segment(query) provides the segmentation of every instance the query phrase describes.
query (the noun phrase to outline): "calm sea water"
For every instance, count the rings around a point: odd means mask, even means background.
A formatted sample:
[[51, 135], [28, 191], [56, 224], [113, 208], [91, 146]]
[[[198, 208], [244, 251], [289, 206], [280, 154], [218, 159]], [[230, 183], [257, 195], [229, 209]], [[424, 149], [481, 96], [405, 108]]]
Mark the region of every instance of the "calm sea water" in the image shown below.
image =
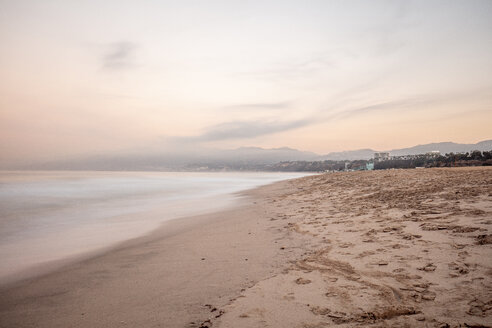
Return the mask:
[[0, 172], [0, 281], [37, 265], [86, 253], [150, 232], [164, 221], [181, 217], [215, 211], [236, 204], [239, 198], [233, 193], [280, 180], [298, 177], [304, 174], [274, 173], [181, 173], [129, 172], [13, 172]]

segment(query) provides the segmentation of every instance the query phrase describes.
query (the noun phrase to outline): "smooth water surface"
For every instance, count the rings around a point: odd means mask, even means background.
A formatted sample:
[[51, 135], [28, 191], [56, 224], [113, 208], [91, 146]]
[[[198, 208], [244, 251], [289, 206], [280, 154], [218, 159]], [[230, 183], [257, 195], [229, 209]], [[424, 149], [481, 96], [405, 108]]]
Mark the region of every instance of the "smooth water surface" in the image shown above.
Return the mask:
[[148, 233], [164, 221], [181, 217], [214, 211], [233, 205], [237, 202], [237, 198], [233, 193], [280, 180], [298, 177], [306, 174], [290, 173], [191, 173], [131, 172], [10, 172], [0, 172], [0, 280], [37, 265], [93, 251], [132, 238]]

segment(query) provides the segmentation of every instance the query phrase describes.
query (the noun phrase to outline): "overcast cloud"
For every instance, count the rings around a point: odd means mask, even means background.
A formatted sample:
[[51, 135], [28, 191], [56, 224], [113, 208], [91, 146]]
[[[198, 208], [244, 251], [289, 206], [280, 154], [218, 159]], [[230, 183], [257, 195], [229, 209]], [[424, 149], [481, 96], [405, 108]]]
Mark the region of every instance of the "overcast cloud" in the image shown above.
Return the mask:
[[393, 149], [440, 141], [471, 143], [490, 138], [492, 74], [491, 52], [492, 0], [450, 1], [323, 0], [221, 1], [145, 1], [109, 0], [95, 1], [20, 0], [2, 2], [0, 69], [0, 150], [4, 161], [27, 161], [84, 156], [96, 153], [122, 152], [126, 149], [150, 149], [164, 138], [190, 148], [203, 146], [227, 149], [249, 146], [268, 148], [290, 147], [320, 153], [364, 148]]

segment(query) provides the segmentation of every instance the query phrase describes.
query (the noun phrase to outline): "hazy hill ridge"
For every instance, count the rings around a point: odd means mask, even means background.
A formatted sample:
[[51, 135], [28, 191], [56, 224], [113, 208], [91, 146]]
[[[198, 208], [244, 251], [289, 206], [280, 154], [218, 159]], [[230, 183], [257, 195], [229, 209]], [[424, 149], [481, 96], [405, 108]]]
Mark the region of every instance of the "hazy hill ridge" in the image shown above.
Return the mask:
[[[21, 167], [8, 167], [7, 169], [90, 170], [184, 170], [201, 168], [205, 169], [215, 167], [231, 168], [243, 167], [254, 168], [254, 164], [259, 166], [278, 163], [285, 161], [311, 161], [334, 160], [355, 160], [372, 158], [376, 150], [366, 149], [330, 153], [326, 155], [319, 155], [312, 152], [302, 151], [286, 147], [281, 148], [267, 149], [256, 147], [242, 147], [237, 149], [227, 150], [210, 149], [205, 151], [173, 153], [164, 152], [134, 155], [130, 154], [124, 155], [102, 155], [85, 158], [34, 164]], [[437, 150], [443, 154], [453, 152], [465, 152], [474, 150], [487, 151], [492, 150], [492, 139], [472, 144], [461, 144], [450, 142], [433, 143], [400, 149], [394, 149], [389, 151], [391, 155], [407, 155], [420, 154]]]
[[453, 152], [455, 153], [460, 152], [468, 152], [474, 150], [487, 151], [492, 150], [492, 140], [487, 140], [472, 144], [462, 144], [451, 142], [432, 143], [405, 148], [389, 150], [380, 150], [364, 149], [351, 151], [337, 152], [333, 152], [320, 157], [325, 160], [346, 160], [369, 159], [373, 157], [374, 152], [381, 151], [388, 151], [392, 156], [411, 155], [421, 154], [433, 151], [439, 151], [443, 154]]

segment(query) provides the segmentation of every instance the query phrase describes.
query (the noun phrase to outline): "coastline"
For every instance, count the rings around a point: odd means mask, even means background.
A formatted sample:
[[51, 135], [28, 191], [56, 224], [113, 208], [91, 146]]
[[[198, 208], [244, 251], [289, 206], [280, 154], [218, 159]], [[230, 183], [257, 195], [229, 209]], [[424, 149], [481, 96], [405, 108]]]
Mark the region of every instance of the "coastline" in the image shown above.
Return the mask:
[[159, 228], [164, 221], [212, 213], [232, 208], [242, 203], [236, 193], [282, 179], [294, 178], [296, 174], [201, 173], [147, 172], [78, 172], [1, 172], [0, 174], [1, 193], [0, 198], [1, 217], [0, 246], [0, 258], [3, 264], [0, 268], [0, 286], [49, 272], [56, 268], [96, 256], [116, 247], [122, 242], [146, 235]]
[[315, 328], [336, 327], [488, 327], [492, 323], [492, 167], [470, 168], [344, 172], [311, 176], [278, 182], [244, 192], [244, 205], [233, 209], [169, 222], [150, 235], [130, 241], [111, 251], [2, 291], [0, 299], [0, 327], [185, 327], [189, 328], [220, 327], [224, 328], [279, 327]]
[[243, 290], [283, 269], [288, 261], [300, 256], [300, 239], [288, 237], [290, 232], [284, 231], [280, 222], [271, 221], [266, 199], [271, 195], [282, 191], [290, 179], [238, 193], [244, 196], [239, 206], [222, 211], [164, 222], [161, 227], [147, 235], [124, 242], [114, 247], [60, 264], [53, 272], [4, 286], [0, 291], [0, 327], [59, 327], [63, 326], [80, 327], [119, 327], [123, 325], [149, 327], [159, 326], [170, 327], [198, 327], [209, 318], [212, 309], [225, 306]]

